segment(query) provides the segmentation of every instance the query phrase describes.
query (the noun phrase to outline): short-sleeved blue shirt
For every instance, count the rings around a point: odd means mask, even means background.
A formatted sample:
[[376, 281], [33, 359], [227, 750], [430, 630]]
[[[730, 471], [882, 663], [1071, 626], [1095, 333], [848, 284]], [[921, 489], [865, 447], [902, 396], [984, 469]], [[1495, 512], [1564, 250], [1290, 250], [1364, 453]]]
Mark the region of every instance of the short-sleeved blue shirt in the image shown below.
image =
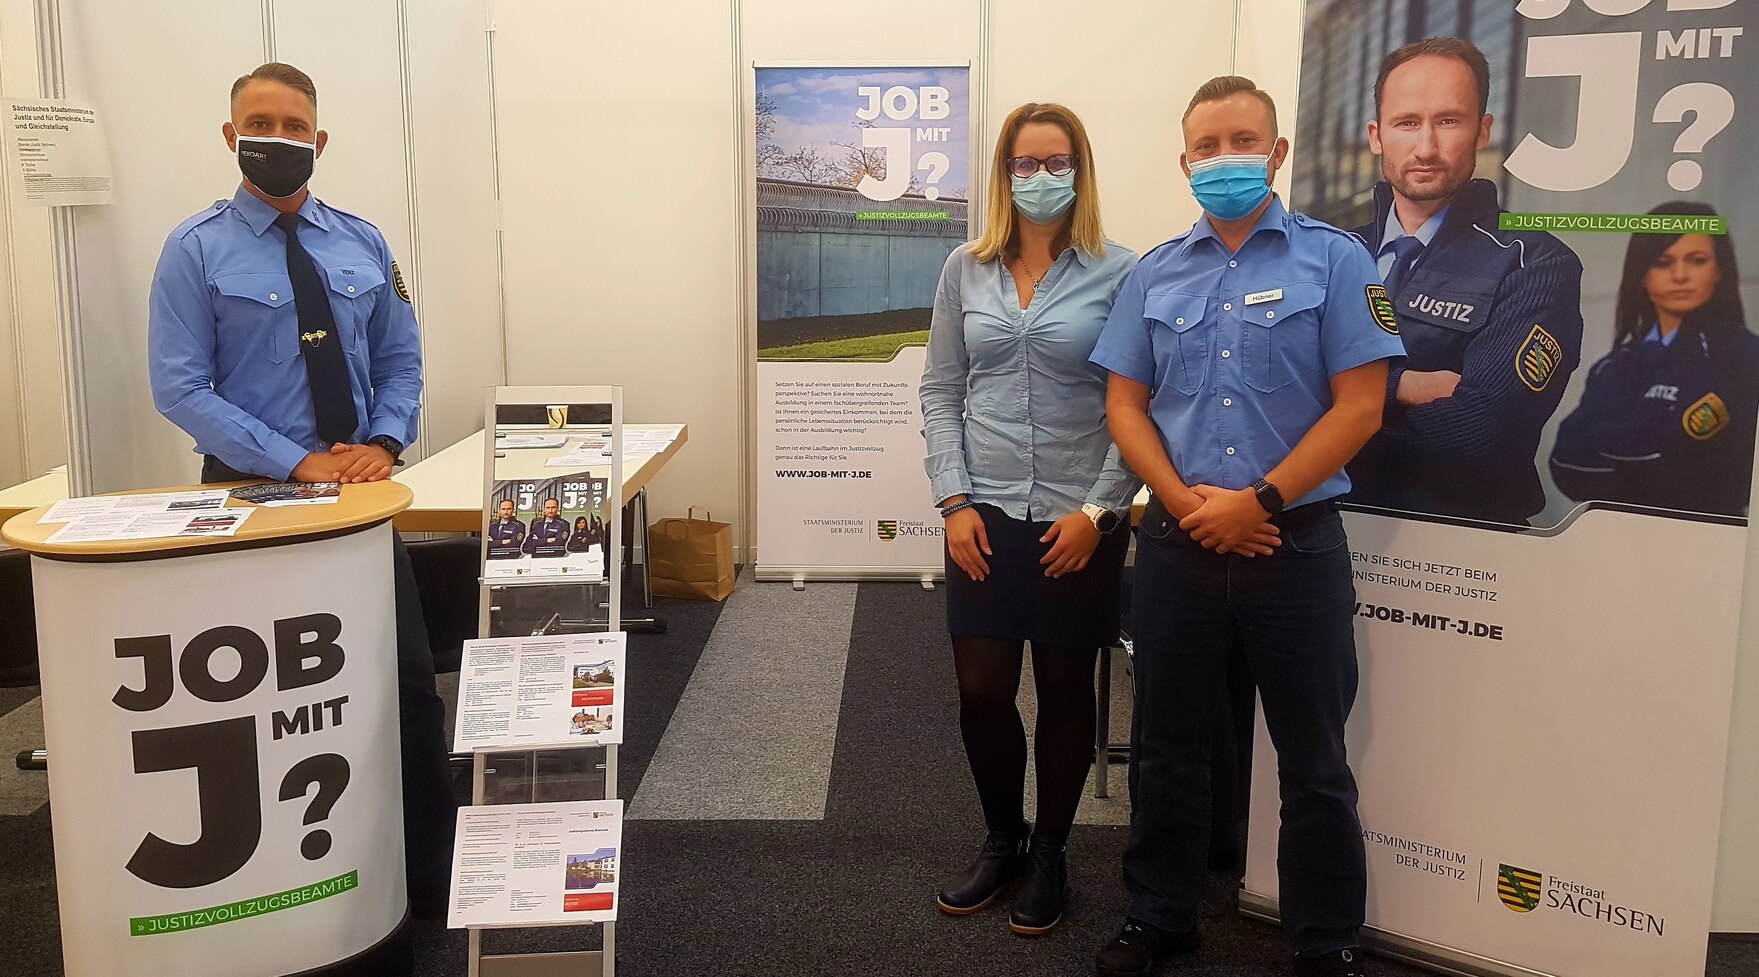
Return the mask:
[[[1370, 362], [1405, 355], [1372, 257], [1352, 236], [1304, 215], [1289, 212], [1274, 198], [1238, 252], [1230, 254], [1205, 216], [1187, 233], [1145, 255], [1124, 285], [1092, 356], [1094, 364], [1151, 387], [1150, 411], [1173, 465], [1185, 483], [1244, 489], [1278, 465], [1332, 405], [1329, 377]], [[1341, 470], [1290, 507], [1331, 499], [1348, 492], [1350, 481]]]

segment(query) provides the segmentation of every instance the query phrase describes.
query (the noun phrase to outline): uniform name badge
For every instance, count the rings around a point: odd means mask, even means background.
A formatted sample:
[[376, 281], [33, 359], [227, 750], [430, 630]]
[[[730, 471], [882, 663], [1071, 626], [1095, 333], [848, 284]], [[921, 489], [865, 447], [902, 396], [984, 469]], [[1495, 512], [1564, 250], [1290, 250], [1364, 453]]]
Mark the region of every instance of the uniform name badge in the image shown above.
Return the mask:
[[1282, 288], [1268, 290], [1246, 294], [1244, 304], [1249, 306], [1282, 299], [1285, 294]]

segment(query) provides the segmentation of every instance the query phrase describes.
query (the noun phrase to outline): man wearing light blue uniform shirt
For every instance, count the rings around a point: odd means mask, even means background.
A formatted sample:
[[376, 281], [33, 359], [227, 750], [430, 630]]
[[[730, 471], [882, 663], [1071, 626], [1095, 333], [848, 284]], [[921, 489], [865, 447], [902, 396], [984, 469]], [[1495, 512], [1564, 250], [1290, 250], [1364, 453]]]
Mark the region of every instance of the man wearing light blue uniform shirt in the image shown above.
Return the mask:
[[[367, 221], [319, 202], [305, 187], [328, 135], [316, 127], [316, 92], [309, 76], [287, 64], [269, 63], [236, 81], [224, 133], [246, 178], [231, 200], [218, 202], [173, 230], [164, 247], [151, 287], [148, 334], [149, 367], [155, 403], [161, 413], [193, 437], [204, 458], [203, 482], [251, 479], [363, 482], [386, 478], [416, 434], [422, 384], [420, 340], [409, 296], [382, 234]], [[435, 691], [433, 660], [409, 557], [399, 537], [394, 552], [406, 853], [412, 909], [418, 917], [444, 914], [455, 810], [443, 730], [444, 708]], [[297, 586], [297, 581], [264, 581], [269, 586]]]
[[1211, 830], [1210, 758], [1214, 716], [1235, 642], [1243, 647], [1277, 753], [1282, 822], [1278, 851], [1283, 926], [1295, 948], [1295, 972], [1306, 977], [1356, 977], [1364, 973], [1358, 939], [1366, 902], [1364, 853], [1343, 735], [1357, 681], [1350, 554], [1335, 500], [1350, 489], [1343, 467], [1379, 427], [1388, 367], [1404, 353], [1372, 259], [1354, 237], [1284, 208], [1269, 186], [1289, 147], [1276, 133], [1275, 104], [1248, 79], [1225, 75], [1200, 87], [1185, 115], [1183, 165], [1205, 214], [1192, 230], [1144, 256], [1119, 296], [1092, 359], [1110, 371], [1109, 426], [1129, 465], [1155, 492], [1138, 531], [1134, 610], [1136, 707], [1131, 760], [1132, 826], [1124, 867], [1130, 919], [1096, 960], [1101, 977], [1147, 975], [1163, 956], [1195, 950]]

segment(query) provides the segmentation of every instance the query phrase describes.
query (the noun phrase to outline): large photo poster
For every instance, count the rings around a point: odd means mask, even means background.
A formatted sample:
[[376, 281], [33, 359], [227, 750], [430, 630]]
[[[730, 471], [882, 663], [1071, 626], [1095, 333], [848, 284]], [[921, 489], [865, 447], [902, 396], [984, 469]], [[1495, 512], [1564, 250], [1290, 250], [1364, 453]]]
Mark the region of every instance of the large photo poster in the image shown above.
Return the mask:
[[[1401, 334], [1408, 358], [1389, 383], [1384, 428], [1353, 463], [1348, 529], [1356, 571], [1361, 685], [1350, 733], [1370, 875], [1369, 925], [1394, 945], [1472, 972], [1528, 972], [1570, 977], [1703, 973], [1720, 815], [1759, 393], [1759, 343], [1743, 312], [1755, 292], [1737, 259], [1759, 260], [1759, 199], [1741, 190], [1750, 168], [1733, 119], [1759, 95], [1753, 3], [1736, 0], [1461, 0], [1307, 0], [1290, 203], [1357, 236], [1380, 263], [1384, 326]], [[1246, 905], [1276, 911], [1274, 752], [1259, 728]]]
[[936, 286], [946, 257], [969, 237], [969, 201], [972, 179], [968, 67], [761, 67], [756, 70], [755, 154], [758, 423], [758, 576], [845, 577], [912, 569], [937, 574], [942, 566], [941, 524], [925, 484], [918, 389]]

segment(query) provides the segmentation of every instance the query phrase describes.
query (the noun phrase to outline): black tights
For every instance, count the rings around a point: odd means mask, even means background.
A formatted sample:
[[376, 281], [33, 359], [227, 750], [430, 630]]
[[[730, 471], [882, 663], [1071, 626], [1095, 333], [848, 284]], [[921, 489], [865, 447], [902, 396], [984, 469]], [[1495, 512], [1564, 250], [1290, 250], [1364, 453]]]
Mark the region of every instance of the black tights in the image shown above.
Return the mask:
[[[953, 637], [955, 665], [959, 687], [961, 731], [986, 821], [992, 831], [1017, 831], [1022, 821], [1026, 746], [1024, 726], [1016, 704], [1025, 642], [1017, 640]], [[1094, 674], [1097, 650], [1034, 646], [1031, 654], [1038, 706], [1034, 748], [1037, 777], [1036, 831], [1046, 840], [1061, 844], [1069, 833], [1095, 750], [1095, 699]]]

